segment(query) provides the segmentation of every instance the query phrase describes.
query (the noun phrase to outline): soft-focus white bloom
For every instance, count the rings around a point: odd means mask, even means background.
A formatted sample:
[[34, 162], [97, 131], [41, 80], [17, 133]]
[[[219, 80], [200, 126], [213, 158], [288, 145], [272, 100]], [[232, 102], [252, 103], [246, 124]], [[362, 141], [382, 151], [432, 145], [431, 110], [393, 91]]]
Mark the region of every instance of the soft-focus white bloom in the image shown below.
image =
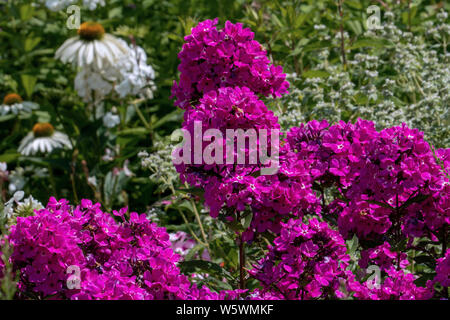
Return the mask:
[[128, 177], [134, 176], [134, 173], [128, 168], [129, 162], [128, 158], [127, 160], [124, 161], [123, 170], [124, 174]]
[[22, 191], [17, 191], [10, 200], [5, 203], [4, 214], [3, 212], [5, 218], [9, 219], [15, 216], [28, 216], [33, 214], [35, 210], [39, 210], [43, 208], [43, 206], [40, 202], [35, 199], [30, 195], [28, 198], [24, 199], [25, 193]]
[[20, 113], [30, 113], [34, 110], [38, 108], [38, 105], [35, 103], [27, 101], [23, 101], [21, 97], [18, 94], [12, 93], [4, 96], [3, 102], [0, 106], [0, 117], [11, 113], [16, 115]]
[[113, 87], [110, 81], [106, 77], [104, 73], [100, 71], [94, 71], [93, 68], [88, 67], [80, 70], [77, 74], [74, 81], [75, 85], [74, 84], [75, 89], [80, 97], [86, 102], [101, 100], [102, 98], [110, 93]]
[[45, 4], [47, 8], [53, 11], [59, 11], [65, 9], [72, 4], [73, 4], [77, 1], [75, 0], [45, 0]]
[[153, 67], [147, 64], [147, 56], [143, 48], [136, 45], [128, 46], [126, 42], [122, 41], [124, 46], [127, 46], [129, 53], [120, 57], [115, 65], [115, 68], [119, 74], [118, 79], [118, 83], [115, 87], [115, 89], [122, 98], [130, 94], [133, 95], [142, 95], [149, 99], [153, 98], [153, 91], [157, 89], [154, 83], [155, 73]]
[[64, 147], [71, 148], [71, 143], [67, 135], [59, 131], [55, 131], [52, 125], [48, 123], [38, 123], [33, 127], [33, 131], [31, 132], [22, 140], [18, 150], [20, 153], [26, 156], [33, 155], [39, 152], [44, 153], [50, 153], [55, 149]]
[[99, 186], [97, 184], [97, 178], [94, 176], [92, 176], [87, 179], [88, 183], [95, 187]]
[[25, 170], [21, 167], [16, 167], [16, 169], [12, 171], [9, 175], [8, 182], [9, 180], [8, 190], [10, 194], [14, 194], [17, 191], [19, 191], [23, 189], [26, 183], [26, 181], [24, 175]]
[[[77, 0], [45, 0], [45, 4], [47, 8], [53, 11], [58, 11], [66, 9], [69, 6], [73, 4], [77, 3]], [[90, 10], [94, 10], [99, 6], [105, 6], [105, 0], [83, 0], [83, 6]]]
[[116, 114], [111, 113], [113, 112], [107, 112], [103, 118], [103, 123], [105, 127], [109, 128], [113, 128], [117, 126], [120, 122], [120, 117]]
[[83, 0], [83, 4], [87, 9], [91, 10], [91, 11], [96, 9], [98, 5], [99, 6], [105, 6], [105, 0]]
[[107, 148], [105, 149], [105, 153], [102, 157], [102, 160], [106, 162], [109, 162], [114, 160], [116, 156], [120, 153], [120, 147], [117, 143], [117, 145], [115, 145], [113, 149]]
[[127, 53], [120, 56], [112, 65], [107, 64], [103, 70], [92, 67], [86, 67], [81, 69], [78, 73], [75, 79], [75, 88], [79, 95], [86, 102], [95, 101], [100, 100], [111, 92], [113, 87], [122, 99], [129, 95], [138, 95], [149, 99], [153, 98], [153, 92], [156, 88], [154, 81], [155, 73], [152, 67], [146, 63], [147, 59], [146, 54], [142, 48], [138, 46], [131, 47], [124, 41], [119, 39], [119, 42], [127, 49]]
[[9, 174], [7, 170], [7, 163], [3, 162], [0, 162], [0, 180], [5, 180], [7, 179]]
[[121, 56], [128, 53], [128, 50], [118, 38], [106, 33], [102, 25], [94, 22], [84, 22], [78, 31], [78, 36], [66, 40], [60, 48], [56, 51], [55, 58], [60, 60], [64, 63], [71, 63], [81, 68], [90, 67], [100, 71], [109, 66], [113, 66], [117, 59]]

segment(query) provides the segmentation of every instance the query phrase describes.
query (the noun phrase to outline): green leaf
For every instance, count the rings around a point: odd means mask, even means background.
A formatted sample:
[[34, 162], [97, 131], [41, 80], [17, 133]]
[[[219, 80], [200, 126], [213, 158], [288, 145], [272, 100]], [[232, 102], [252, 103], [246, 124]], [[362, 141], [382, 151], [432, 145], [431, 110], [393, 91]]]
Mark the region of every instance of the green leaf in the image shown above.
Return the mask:
[[426, 282], [429, 280], [432, 280], [435, 276], [435, 274], [433, 273], [427, 273], [423, 275], [415, 280], [414, 281], [414, 282], [417, 286], [424, 287], [426, 286]]
[[180, 204], [177, 206], [182, 209], [186, 209], [190, 212], [194, 212], [194, 208], [193, 207], [189, 201], [186, 200], [184, 201]]
[[21, 77], [22, 82], [23, 86], [24, 87], [28, 98], [30, 98], [34, 90], [34, 89], [37, 79], [36, 77], [26, 74], [22, 74]]
[[252, 221], [253, 215], [254, 214], [250, 211], [249, 213], [245, 215], [242, 222], [242, 226], [244, 230], [248, 229]]
[[315, 41], [303, 47], [303, 52], [307, 52], [330, 47], [331, 43], [330, 41]]
[[24, 49], [27, 53], [28, 52], [32, 50], [40, 43], [41, 39], [42, 38], [36, 37], [37, 38], [31, 37], [29, 38], [27, 38], [24, 43]]
[[118, 136], [133, 135], [145, 135], [149, 133], [148, 129], [147, 129], [144, 127], [138, 127], [134, 128], [130, 128], [122, 130], [116, 134], [120, 135]]
[[9, 115], [0, 116], [0, 122], [3, 122], [8, 121], [12, 119], [15, 119], [17, 116], [14, 114], [7, 114]]
[[211, 274], [214, 274], [226, 277], [231, 277], [231, 275], [225, 270], [217, 264], [209, 261], [199, 260], [191, 260], [189, 261], [184, 261], [179, 264], [181, 272], [184, 273], [195, 273], [199, 272]]
[[154, 128], [152, 129], [156, 129], [168, 122], [180, 122], [182, 119], [183, 113], [178, 110], [176, 110], [164, 116], [154, 123], [152, 127]]
[[359, 35], [363, 33], [363, 29], [360, 22], [356, 20], [351, 20], [353, 21], [347, 21], [346, 24], [356, 35]]
[[212, 277], [209, 277], [207, 280], [210, 287], [214, 287], [220, 290], [231, 290], [234, 288], [231, 286], [232, 285], [228, 283]]
[[347, 242], [347, 243], [349, 250], [349, 255], [352, 256], [354, 255], [357, 249], [359, 244], [359, 240], [355, 233], [352, 239]]
[[203, 190], [199, 188], [191, 188], [187, 189], [177, 189], [175, 190], [185, 194], [191, 194], [196, 195], [202, 197], [204, 196], [204, 190]]
[[326, 72], [328, 71], [318, 70], [310, 70], [303, 72], [302, 77], [307, 78], [326, 78], [330, 76], [330, 73]]
[[120, 18], [122, 15], [122, 7], [116, 7], [112, 9], [108, 12], [108, 18], [111, 19], [116, 18]]
[[414, 257], [414, 261], [418, 264], [423, 264], [428, 266], [432, 268], [434, 268], [436, 264], [435, 258], [434, 260], [433, 257], [429, 256], [422, 255], [420, 256]]
[[363, 8], [362, 5], [363, 4], [359, 1], [347, 0], [345, 1], [345, 5], [351, 7], [355, 9], [360, 10]]
[[28, 4], [24, 5], [23, 4], [20, 8], [20, 17], [22, 21], [24, 21], [28, 20], [33, 16], [34, 12], [34, 8], [32, 5]]
[[419, 203], [424, 201], [430, 196], [428, 195], [418, 194], [418, 195], [406, 201], [401, 207], [401, 209], [404, 209], [408, 207], [412, 204], [415, 203]]
[[193, 247], [193, 248], [189, 250], [188, 254], [185, 256], [185, 260], [188, 261], [192, 260], [196, 254], [205, 249], [205, 246], [203, 244], [199, 244]]
[[350, 49], [356, 49], [365, 47], [382, 48], [388, 47], [393, 45], [393, 43], [385, 39], [371, 38], [361, 38], [354, 42], [349, 48]]
[[14, 161], [20, 157], [21, 155], [18, 153], [6, 153], [1, 155], [0, 156], [0, 162], [4, 162], [9, 163]]

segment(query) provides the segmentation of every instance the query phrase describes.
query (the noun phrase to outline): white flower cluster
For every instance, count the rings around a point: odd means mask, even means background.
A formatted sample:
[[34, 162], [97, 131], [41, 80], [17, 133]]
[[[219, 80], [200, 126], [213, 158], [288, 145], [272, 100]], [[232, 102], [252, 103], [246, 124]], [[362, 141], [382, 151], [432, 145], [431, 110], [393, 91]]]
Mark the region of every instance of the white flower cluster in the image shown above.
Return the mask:
[[159, 191], [164, 191], [168, 189], [173, 188], [177, 180], [178, 182], [178, 175], [173, 164], [172, 159], [172, 154], [173, 146], [168, 143], [158, 141], [154, 143], [156, 151], [150, 154], [144, 151], [140, 152], [138, 155], [141, 159], [141, 164], [143, 168], [149, 169], [152, 173], [149, 178], [158, 183]]
[[39, 210], [43, 208], [43, 206], [40, 202], [35, 199], [30, 195], [29, 197], [24, 199], [25, 192], [21, 191], [17, 191], [10, 200], [6, 202], [2, 215], [0, 218], [9, 220], [10, 219], [18, 216], [22, 217], [29, 216], [34, 214], [34, 210]]
[[119, 81], [115, 88], [117, 92], [122, 98], [130, 94], [133, 95], [142, 95], [149, 99], [153, 98], [153, 91], [157, 89], [153, 81], [155, 77], [155, 73], [153, 69], [150, 65], [147, 65], [147, 56], [145, 52], [141, 47], [135, 45], [133, 46], [128, 46], [129, 55], [124, 55], [118, 59], [115, 68], [119, 75], [118, 77]]
[[[342, 64], [332, 64], [328, 58], [330, 54], [329, 49], [322, 49], [316, 57], [318, 61], [310, 74], [318, 70], [318, 77], [302, 78], [294, 74], [288, 76], [291, 83], [290, 94], [278, 103], [278, 115], [284, 129], [315, 119], [326, 119], [333, 123], [340, 120], [353, 121], [358, 117], [374, 121], [379, 129], [400, 124], [404, 121], [408, 126], [417, 128], [424, 132], [427, 139], [438, 147], [450, 147], [450, 72], [449, 55], [446, 51], [446, 39], [450, 38], [450, 25], [446, 22], [447, 12], [441, 11], [438, 15], [439, 24], [434, 25], [430, 22], [424, 22], [423, 32], [410, 33], [400, 30], [394, 23], [394, 15], [389, 11], [384, 16], [387, 20], [380, 29], [366, 32], [365, 36], [393, 43], [382, 48], [373, 49], [365, 47], [351, 52], [347, 51], [348, 63], [347, 69], [342, 68]], [[326, 30], [318, 26], [320, 40], [331, 37]], [[340, 55], [338, 45], [335, 54]]]
[[[71, 5], [75, 4], [79, 1], [75, 0], [42, 0], [44, 1], [47, 8], [52, 11], [58, 11], [63, 10], [70, 6]], [[94, 10], [99, 6], [105, 6], [105, 0], [83, 0], [83, 6], [89, 10], [93, 11]]]

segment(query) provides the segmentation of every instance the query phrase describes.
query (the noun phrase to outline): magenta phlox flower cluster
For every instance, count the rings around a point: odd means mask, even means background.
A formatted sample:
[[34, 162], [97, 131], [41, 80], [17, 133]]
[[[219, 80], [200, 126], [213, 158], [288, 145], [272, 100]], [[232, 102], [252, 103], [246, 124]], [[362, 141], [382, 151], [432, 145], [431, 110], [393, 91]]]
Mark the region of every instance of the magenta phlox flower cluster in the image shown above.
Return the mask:
[[352, 292], [354, 297], [361, 300], [426, 300], [431, 298], [434, 292], [432, 287], [428, 285], [425, 287], [418, 287], [414, 282], [417, 278], [416, 276], [403, 269], [396, 269], [396, 267], [392, 266], [386, 270], [386, 275], [383, 280], [375, 278], [362, 283], [355, 281], [349, 282], [349, 287]]
[[[36, 212], [36, 216], [19, 217], [16, 224], [11, 227], [10, 242], [14, 249], [11, 260], [19, 275], [18, 296], [23, 298], [80, 299], [167, 299], [221, 298], [225, 293], [214, 294], [206, 288], [198, 289], [188, 281], [187, 277], [181, 274], [176, 264], [180, 258], [172, 249], [168, 234], [164, 229], [149, 221], [144, 214], [140, 215], [133, 212], [126, 218], [127, 208], [113, 212], [115, 217], [102, 211], [99, 204], [94, 204], [89, 200], [82, 200], [80, 205], [74, 208], [65, 200], [51, 198], [46, 208]], [[67, 271], [69, 270], [79, 270], [78, 274]]]
[[[244, 176], [256, 171], [263, 165], [258, 156], [259, 145], [258, 130], [265, 129], [268, 141], [264, 140], [269, 153], [271, 145], [270, 138], [272, 130], [280, 129], [277, 118], [251, 90], [245, 87], [221, 88], [216, 91], [211, 91], [201, 99], [199, 105], [185, 112], [182, 128], [189, 133], [190, 140], [183, 142], [189, 144], [190, 148], [186, 148], [190, 154], [184, 155], [185, 149], [179, 148], [174, 151], [181, 157], [185, 157], [181, 163], [175, 166], [182, 180], [195, 186], [204, 187], [214, 177], [221, 179], [231, 178], [239, 175]], [[227, 155], [227, 130], [239, 130], [244, 132], [250, 129], [255, 130], [255, 136], [256, 144], [252, 145], [247, 139], [242, 146], [244, 150], [238, 149], [237, 137], [228, 135], [233, 142], [232, 155]], [[222, 155], [216, 154], [216, 150], [211, 150], [208, 154], [212, 160], [209, 164], [206, 155], [206, 150], [211, 143], [220, 145], [222, 149]], [[196, 122], [200, 127], [202, 133], [212, 140], [203, 142], [204, 138], [195, 132]], [[222, 134], [218, 137], [208, 135], [208, 129], [216, 129]], [[195, 141], [199, 139], [202, 143], [199, 150], [195, 149]], [[245, 157], [243, 163], [239, 163], [238, 153]], [[255, 156], [255, 162], [250, 164], [250, 156]]]
[[5, 265], [2, 250], [1, 250], [3, 247], [5, 243], [3, 236], [0, 236], [0, 286], [1, 284], [1, 280], [3, 279], [4, 275], [4, 271]]
[[[404, 234], [410, 237], [429, 236], [450, 222], [449, 201], [450, 197], [448, 180], [436, 160], [430, 146], [423, 140], [423, 134], [416, 129], [411, 129], [404, 125], [376, 132], [373, 122], [359, 119], [355, 124], [342, 122], [330, 126], [326, 121], [312, 121], [297, 128], [293, 128], [286, 134], [289, 145], [297, 152], [299, 161], [306, 161], [319, 191], [331, 187], [336, 188], [340, 195], [336, 201], [343, 205], [334, 204], [328, 209], [338, 215], [339, 231], [345, 236], [353, 232], [364, 238], [375, 238], [386, 233], [392, 226], [396, 227], [400, 224]], [[442, 158], [448, 163], [448, 151], [438, 151]]]
[[450, 249], [446, 249], [445, 256], [436, 260], [437, 265], [436, 266], [436, 276], [433, 281], [436, 282], [440, 283], [442, 286], [446, 287], [450, 287]]
[[249, 273], [261, 282], [265, 291], [269, 291], [286, 299], [310, 299], [344, 297], [345, 293], [342, 289], [345, 285], [348, 273], [346, 269], [350, 258], [346, 253], [346, 248], [344, 240], [337, 231], [331, 229], [326, 222], [320, 222], [313, 217], [307, 224], [298, 219], [291, 219], [286, 223], [282, 223], [282, 229], [279, 237], [274, 240], [274, 245], [270, 247], [268, 255], [264, 258]]
[[358, 263], [360, 267], [366, 269], [370, 265], [374, 265], [379, 266], [381, 270], [385, 271], [389, 270], [392, 266], [396, 266], [403, 269], [410, 264], [407, 258], [407, 254], [402, 252], [395, 252], [391, 251], [390, 243], [386, 242], [381, 245], [376, 247], [361, 251], [361, 258]]
[[217, 30], [218, 19], [210, 20], [205, 20], [192, 29], [192, 34], [185, 37], [185, 42], [178, 56], [181, 62], [179, 66], [180, 80], [173, 85], [172, 94], [176, 99], [175, 104], [183, 109], [187, 109], [198, 101], [204, 94], [222, 87], [247, 87], [255, 93], [266, 96], [271, 95], [277, 98], [288, 91], [289, 83], [285, 80], [286, 76], [282, 71], [282, 67], [271, 65], [266, 52], [254, 38], [254, 33], [248, 28], [244, 28], [241, 23], [234, 24], [229, 21], [225, 22], [225, 27], [221, 30]]

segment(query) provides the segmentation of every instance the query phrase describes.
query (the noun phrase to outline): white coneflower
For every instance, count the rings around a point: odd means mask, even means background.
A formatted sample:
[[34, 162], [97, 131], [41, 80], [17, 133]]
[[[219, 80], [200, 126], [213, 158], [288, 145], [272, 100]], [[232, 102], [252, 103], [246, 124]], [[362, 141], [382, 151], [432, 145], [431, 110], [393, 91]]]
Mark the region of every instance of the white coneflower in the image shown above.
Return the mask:
[[38, 123], [34, 125], [33, 129], [22, 141], [19, 147], [18, 151], [22, 154], [26, 156], [33, 155], [39, 152], [44, 153], [49, 153], [58, 148], [66, 147], [71, 148], [71, 143], [67, 135], [61, 132], [54, 130], [54, 128], [51, 124], [47, 123]]
[[68, 62], [82, 68], [85, 67], [92, 67], [97, 70], [101, 70], [109, 65], [110, 66], [114, 65], [117, 58], [128, 53], [128, 49], [115, 37], [106, 33], [102, 25], [95, 22], [86, 22], [82, 24], [78, 30], [78, 36], [66, 40], [62, 46], [56, 51], [55, 58], [60, 60], [64, 63]]
[[0, 105], [0, 115], [2, 116], [6, 115], [10, 113], [16, 115], [20, 113], [29, 113], [33, 110], [38, 108], [38, 105], [32, 102], [27, 101], [23, 101], [20, 95], [14, 93], [10, 93], [5, 96], [3, 100], [3, 104]]

